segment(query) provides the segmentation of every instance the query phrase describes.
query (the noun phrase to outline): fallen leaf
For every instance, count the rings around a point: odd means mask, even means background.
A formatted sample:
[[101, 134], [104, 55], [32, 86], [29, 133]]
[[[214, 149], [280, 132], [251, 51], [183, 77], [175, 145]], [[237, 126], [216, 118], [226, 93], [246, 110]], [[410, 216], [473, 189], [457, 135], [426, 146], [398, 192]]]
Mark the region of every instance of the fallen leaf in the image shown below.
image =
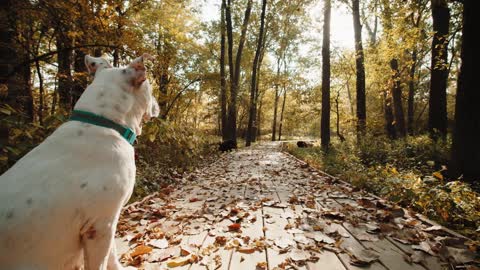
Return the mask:
[[130, 255], [133, 258], [141, 255], [150, 253], [153, 249], [153, 248], [148, 246], [142, 245], [138, 246], [130, 253]]
[[315, 241], [324, 243], [328, 244], [332, 244], [336, 242], [333, 238], [330, 237], [321, 232], [316, 232], [313, 236], [313, 238]]
[[169, 245], [168, 240], [164, 238], [162, 239], [149, 240], [148, 245], [161, 249], [164, 249], [168, 247]]
[[302, 244], [309, 244], [311, 241], [310, 240], [306, 238], [304, 234], [297, 234], [296, 236], [295, 234], [294, 241], [295, 241]]
[[351, 248], [347, 248], [348, 253], [350, 256], [350, 264], [358, 266], [367, 266], [376, 261], [379, 259], [379, 255], [368, 250], [364, 249], [359, 250]]
[[198, 257], [195, 255], [191, 254], [190, 256], [185, 257], [181, 257], [175, 258], [167, 262], [167, 266], [171, 268], [182, 266], [198, 261]]
[[238, 252], [248, 254], [254, 253], [256, 249], [252, 247], [239, 247], [237, 250]]
[[215, 239], [215, 244], [222, 246], [224, 246], [226, 244], [227, 240], [228, 239], [224, 236], [217, 236]]
[[284, 249], [290, 246], [295, 245], [295, 242], [291, 239], [288, 237], [280, 237], [276, 239], [275, 238], [274, 243], [275, 245], [282, 249]]
[[436, 171], [438, 172], [434, 172], [432, 175], [436, 178], [440, 180], [443, 180], [444, 178], [442, 174], [440, 173], [442, 172]]
[[182, 256], [186, 256], [192, 254], [192, 251], [189, 249], [185, 247], [181, 247], [180, 251], [180, 255]]
[[258, 262], [256, 266], [257, 269], [259, 270], [263, 270], [267, 269], [267, 262]]
[[418, 244], [420, 245], [412, 245], [412, 247], [414, 250], [418, 250], [423, 251], [433, 256], [436, 256], [436, 254], [432, 249], [432, 248], [428, 242], [427, 241], [423, 241]]
[[435, 231], [439, 231], [443, 230], [443, 227], [439, 225], [434, 225], [436, 226], [433, 226], [423, 229], [423, 231], [430, 232]]
[[302, 261], [306, 261], [309, 257], [309, 254], [302, 250], [296, 249], [292, 251], [291, 251], [289, 255], [290, 255], [290, 259], [296, 262]]

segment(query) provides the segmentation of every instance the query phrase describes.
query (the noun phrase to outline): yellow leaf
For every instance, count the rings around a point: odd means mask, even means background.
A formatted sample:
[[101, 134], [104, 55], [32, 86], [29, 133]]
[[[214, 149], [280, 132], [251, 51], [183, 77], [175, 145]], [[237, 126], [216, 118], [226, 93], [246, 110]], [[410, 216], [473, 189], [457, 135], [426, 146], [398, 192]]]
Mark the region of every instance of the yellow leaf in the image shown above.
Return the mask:
[[153, 249], [153, 248], [148, 246], [142, 245], [140, 245], [135, 248], [130, 255], [132, 258], [137, 256], [150, 253]]
[[257, 269], [262, 269], [260, 270], [267, 269], [267, 264], [268, 266], [267, 262], [258, 262], [256, 266]]
[[443, 175], [441, 173], [437, 171], [438, 172], [434, 172], [432, 175], [436, 178], [440, 180], [444, 180]]
[[190, 263], [190, 261], [188, 257], [181, 257], [179, 258], [178, 258], [171, 260], [167, 262], [167, 266], [171, 268], [182, 266], [186, 265]]
[[188, 264], [197, 262], [199, 258], [198, 257], [197, 255], [191, 254], [189, 256], [185, 257], [178, 257], [171, 260], [167, 262], [167, 266], [171, 268], [187, 265]]

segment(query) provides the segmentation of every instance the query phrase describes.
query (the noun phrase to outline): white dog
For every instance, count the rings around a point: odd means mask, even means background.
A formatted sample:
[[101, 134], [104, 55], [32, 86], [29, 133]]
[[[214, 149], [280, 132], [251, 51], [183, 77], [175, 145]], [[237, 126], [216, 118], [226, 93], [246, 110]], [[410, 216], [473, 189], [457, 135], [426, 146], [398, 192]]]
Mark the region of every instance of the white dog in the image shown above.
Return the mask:
[[112, 68], [106, 60], [87, 56], [85, 60], [90, 73], [95, 75], [93, 82], [87, 88], [76, 104], [71, 120], [62, 125], [42, 143], [20, 160], [9, 170], [0, 177], [0, 270], [56, 270], [85, 269], [90, 270], [121, 269], [115, 253], [114, 238], [117, 221], [122, 207], [128, 200], [133, 190], [136, 171], [134, 160], [134, 150], [131, 144], [136, 134], [140, 136], [142, 122], [159, 115], [159, 105], [152, 95], [151, 87], [146, 78], [146, 71], [143, 61], [147, 54], [136, 59], [126, 68]]

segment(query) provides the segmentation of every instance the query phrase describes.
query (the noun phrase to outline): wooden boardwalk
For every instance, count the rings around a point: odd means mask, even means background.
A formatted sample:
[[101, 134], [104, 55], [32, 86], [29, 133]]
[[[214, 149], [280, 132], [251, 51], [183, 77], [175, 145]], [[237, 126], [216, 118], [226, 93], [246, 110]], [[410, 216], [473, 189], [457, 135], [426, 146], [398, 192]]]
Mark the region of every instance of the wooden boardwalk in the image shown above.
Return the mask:
[[226, 155], [210, 166], [187, 177], [176, 187], [168, 188], [126, 208], [119, 222], [117, 236], [117, 251], [122, 257], [122, 263], [129, 269], [227, 269], [238, 270], [261, 269], [342, 269], [389, 269], [393, 270], [420, 269], [470, 269], [474, 256], [467, 248], [468, 241], [441, 228], [420, 220], [412, 213], [366, 193], [355, 191], [348, 185], [314, 170], [288, 155], [280, 152], [278, 144], [265, 143], [253, 148], [240, 150]]

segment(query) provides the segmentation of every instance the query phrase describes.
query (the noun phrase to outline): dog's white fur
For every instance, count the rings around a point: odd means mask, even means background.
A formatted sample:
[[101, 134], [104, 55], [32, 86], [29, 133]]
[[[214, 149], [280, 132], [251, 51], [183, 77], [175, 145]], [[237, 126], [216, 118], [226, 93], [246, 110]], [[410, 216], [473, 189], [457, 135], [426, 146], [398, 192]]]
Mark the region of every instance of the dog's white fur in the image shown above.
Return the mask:
[[[122, 269], [115, 254], [114, 235], [121, 208], [128, 200], [133, 190], [136, 172], [133, 147], [114, 130], [70, 120], [62, 125], [42, 143], [17, 162], [13, 167], [0, 177], [0, 269], [23, 270], [118, 269]], [[86, 63], [90, 73], [95, 74], [95, 78], [77, 102], [75, 109], [87, 111], [101, 115], [131, 128], [139, 135], [142, 121], [159, 115], [158, 105], [152, 94], [152, 90], [145, 76], [144, 57], [136, 58], [127, 68], [111, 68], [97, 64], [105, 60], [86, 56]]]

